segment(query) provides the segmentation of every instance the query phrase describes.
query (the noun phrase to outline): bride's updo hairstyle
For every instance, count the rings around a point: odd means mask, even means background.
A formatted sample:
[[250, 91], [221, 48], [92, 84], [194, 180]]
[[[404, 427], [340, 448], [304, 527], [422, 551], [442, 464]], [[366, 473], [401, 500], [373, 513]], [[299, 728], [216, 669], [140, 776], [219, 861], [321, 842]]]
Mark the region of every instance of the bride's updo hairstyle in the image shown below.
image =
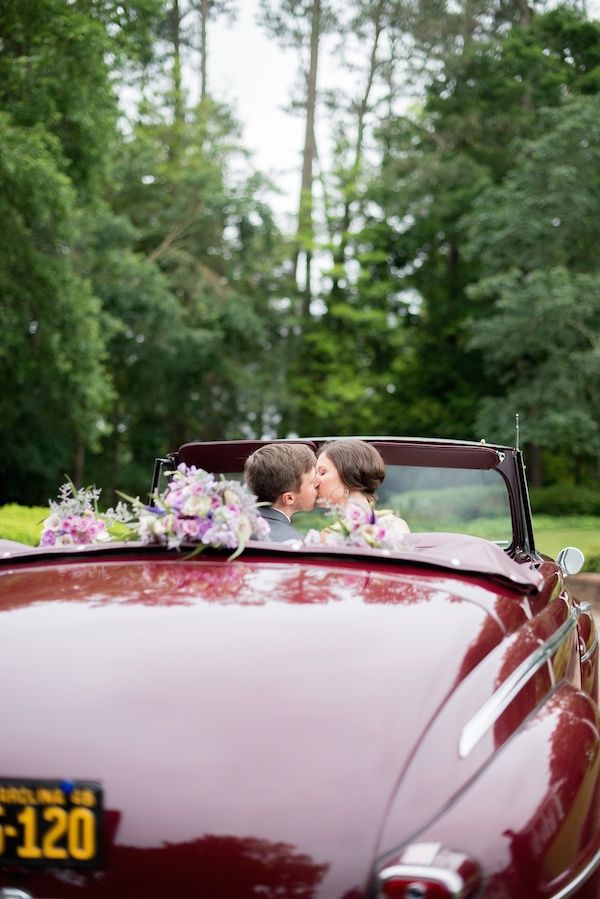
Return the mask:
[[325, 453], [337, 470], [342, 482], [350, 492], [355, 491], [360, 493], [371, 502], [376, 501], [376, 492], [383, 481], [385, 476], [385, 465], [379, 452], [371, 445], [362, 440], [354, 439], [332, 441], [322, 446], [317, 455]]

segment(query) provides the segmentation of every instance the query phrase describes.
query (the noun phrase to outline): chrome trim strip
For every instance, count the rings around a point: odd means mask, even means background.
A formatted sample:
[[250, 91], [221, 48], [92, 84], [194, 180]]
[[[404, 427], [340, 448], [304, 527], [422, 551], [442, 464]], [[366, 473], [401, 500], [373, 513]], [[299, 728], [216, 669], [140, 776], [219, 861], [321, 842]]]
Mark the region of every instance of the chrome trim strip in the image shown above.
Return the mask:
[[464, 726], [459, 740], [458, 751], [461, 758], [466, 758], [524, 686], [555, 652], [560, 645], [576, 626], [580, 611], [577, 606], [572, 606], [569, 617], [557, 631], [517, 667]]
[[456, 872], [433, 866], [410, 864], [397, 864], [384, 869], [379, 873], [379, 877], [380, 881], [386, 881], [394, 877], [412, 878], [417, 882], [422, 879], [426, 879], [438, 881], [442, 885], [451, 892], [451, 896], [455, 899], [460, 899], [463, 894], [464, 882], [461, 876]]
[[[597, 629], [596, 631], [594, 639], [591, 645], [583, 654], [580, 659], [581, 664], [585, 662], [595, 653], [599, 641]], [[577, 604], [579, 609], [580, 614], [585, 614], [593, 620], [592, 603], [588, 601], [582, 601]]]
[[600, 864], [600, 847], [589, 862], [569, 884], [565, 885], [562, 889], [548, 897], [548, 899], [565, 899], [571, 895], [582, 886], [582, 885]]
[[583, 663], [589, 659], [593, 655], [596, 650], [598, 646], [598, 636], [597, 633], [591, 645], [581, 657], [580, 661]]
[[29, 893], [24, 891], [19, 888], [8, 887], [4, 887], [0, 889], [0, 899], [34, 899]]

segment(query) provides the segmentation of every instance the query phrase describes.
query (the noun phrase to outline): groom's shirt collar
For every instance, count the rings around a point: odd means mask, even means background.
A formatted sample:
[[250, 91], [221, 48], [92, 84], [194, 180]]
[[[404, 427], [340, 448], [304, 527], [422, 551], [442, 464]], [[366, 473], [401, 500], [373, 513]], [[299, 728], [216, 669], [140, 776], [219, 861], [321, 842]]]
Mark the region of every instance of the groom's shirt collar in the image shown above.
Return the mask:
[[288, 521], [291, 525], [291, 517], [287, 515], [288, 514], [284, 512], [280, 509], [273, 506], [271, 508], [275, 511], [276, 511], [283, 515]]

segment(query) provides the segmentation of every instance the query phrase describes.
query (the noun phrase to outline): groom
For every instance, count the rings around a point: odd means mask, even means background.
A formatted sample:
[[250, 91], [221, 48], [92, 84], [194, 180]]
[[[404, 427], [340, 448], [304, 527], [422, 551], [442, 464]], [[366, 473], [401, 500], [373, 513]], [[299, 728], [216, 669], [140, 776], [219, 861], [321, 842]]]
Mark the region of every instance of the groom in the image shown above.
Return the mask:
[[260, 506], [258, 512], [268, 521], [270, 528], [269, 539], [277, 542], [303, 538], [302, 534], [291, 525], [291, 518], [296, 512], [309, 511], [314, 508], [317, 496], [318, 479], [316, 472], [316, 456], [310, 448], [302, 444], [271, 443], [259, 448], [247, 458], [244, 470], [246, 484], [259, 501], [270, 503], [270, 506]]

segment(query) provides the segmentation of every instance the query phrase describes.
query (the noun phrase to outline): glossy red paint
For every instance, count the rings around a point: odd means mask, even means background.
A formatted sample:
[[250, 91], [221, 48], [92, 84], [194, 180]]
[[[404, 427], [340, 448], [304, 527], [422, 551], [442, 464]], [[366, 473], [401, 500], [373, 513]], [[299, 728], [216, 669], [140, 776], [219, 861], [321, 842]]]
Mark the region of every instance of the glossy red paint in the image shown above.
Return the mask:
[[[2, 754], [4, 771], [14, 776], [99, 778], [105, 785], [107, 807], [122, 814], [109, 874], [89, 882], [90, 895], [120, 895], [112, 878], [122, 850], [161, 855], [160, 846], [180, 847], [208, 839], [257, 840], [265, 847], [284, 844], [292, 855], [302, 854], [321, 870], [321, 885], [314, 896], [339, 895], [353, 888], [363, 888], [369, 873], [374, 840], [395, 782], [429, 720], [473, 664], [502, 638], [502, 629], [486, 610], [502, 600], [496, 593], [452, 579], [365, 572], [336, 567], [171, 560], [167, 562], [123, 562], [45, 566], [4, 574], [2, 623], [7, 649], [0, 662], [0, 672], [15, 685], [0, 697], [0, 716], [13, 724]], [[139, 876], [138, 888], [150, 889], [155, 877], [150, 859]], [[418, 671], [423, 693], [410, 689], [405, 671]], [[415, 633], [428, 634], [426, 645], [414, 640]], [[422, 666], [423, 652], [437, 663]], [[23, 646], [30, 661], [23, 665]]]
[[[531, 717], [490, 766], [484, 768], [477, 780], [461, 793], [445, 812], [419, 835], [421, 840], [462, 845], [467, 839], [471, 855], [480, 861], [487, 874], [486, 896], [503, 896], [519, 899], [554, 896], [584, 868], [596, 848], [599, 809], [595, 777], [598, 767], [598, 711], [587, 698], [564, 682]], [[582, 889], [581, 895], [599, 896], [597, 878]], [[577, 745], [577, 759], [572, 757]]]
[[[382, 438], [378, 444], [390, 457], [436, 465], [498, 467], [510, 493], [514, 528], [510, 556], [488, 542], [449, 534], [415, 535], [406, 555], [255, 544], [233, 563], [212, 550], [189, 561], [165, 550], [123, 545], [80, 550], [12, 551], [0, 564], [1, 684], [0, 777], [99, 780], [104, 790], [108, 836], [105, 866], [96, 871], [0, 869], [0, 886], [24, 889], [35, 899], [254, 899], [258, 896], [306, 899], [378, 899], [381, 872], [423, 857], [424, 845], [437, 865], [464, 879], [464, 894], [482, 899], [598, 899], [598, 874], [587, 878], [600, 851], [600, 742], [597, 700], [597, 636], [592, 618], [565, 589], [561, 568], [535, 554], [523, 473], [516, 450], [408, 440], [398, 445]], [[225, 461], [245, 458], [237, 443]], [[222, 443], [208, 447], [216, 462]]]
[[[441, 747], [457, 743], [465, 715], [498, 682], [516, 639], [515, 664], [565, 616], [566, 604], [557, 599], [544, 615], [531, 619], [530, 599], [449, 576], [359, 570], [338, 565], [279, 564], [275, 561], [101, 561], [19, 567], [2, 573], [2, 620], [5, 648], [0, 663], [3, 682], [13, 686], [0, 697], [0, 717], [11, 724], [1, 752], [5, 775], [101, 779], [107, 807], [121, 816], [107, 871], [65, 880], [65, 873], [35, 874], [27, 879], [35, 896], [128, 896], [126, 869], [134, 866], [137, 895], [187, 895], [164, 882], [172, 865], [188, 891], [200, 856], [214, 874], [193, 895], [208, 896], [225, 869], [263, 866], [284, 884], [291, 871], [301, 871], [315, 897], [340, 896], [366, 887], [375, 846], [373, 841], [403, 770], [409, 768], [390, 810], [379, 851], [408, 838], [490, 758], [501, 735], [490, 734], [466, 767]], [[398, 814], [403, 796], [417, 780], [417, 794], [405, 800], [405, 811]], [[547, 686], [547, 672], [541, 672], [539, 693]], [[468, 676], [476, 667], [480, 673], [474, 686]]]

